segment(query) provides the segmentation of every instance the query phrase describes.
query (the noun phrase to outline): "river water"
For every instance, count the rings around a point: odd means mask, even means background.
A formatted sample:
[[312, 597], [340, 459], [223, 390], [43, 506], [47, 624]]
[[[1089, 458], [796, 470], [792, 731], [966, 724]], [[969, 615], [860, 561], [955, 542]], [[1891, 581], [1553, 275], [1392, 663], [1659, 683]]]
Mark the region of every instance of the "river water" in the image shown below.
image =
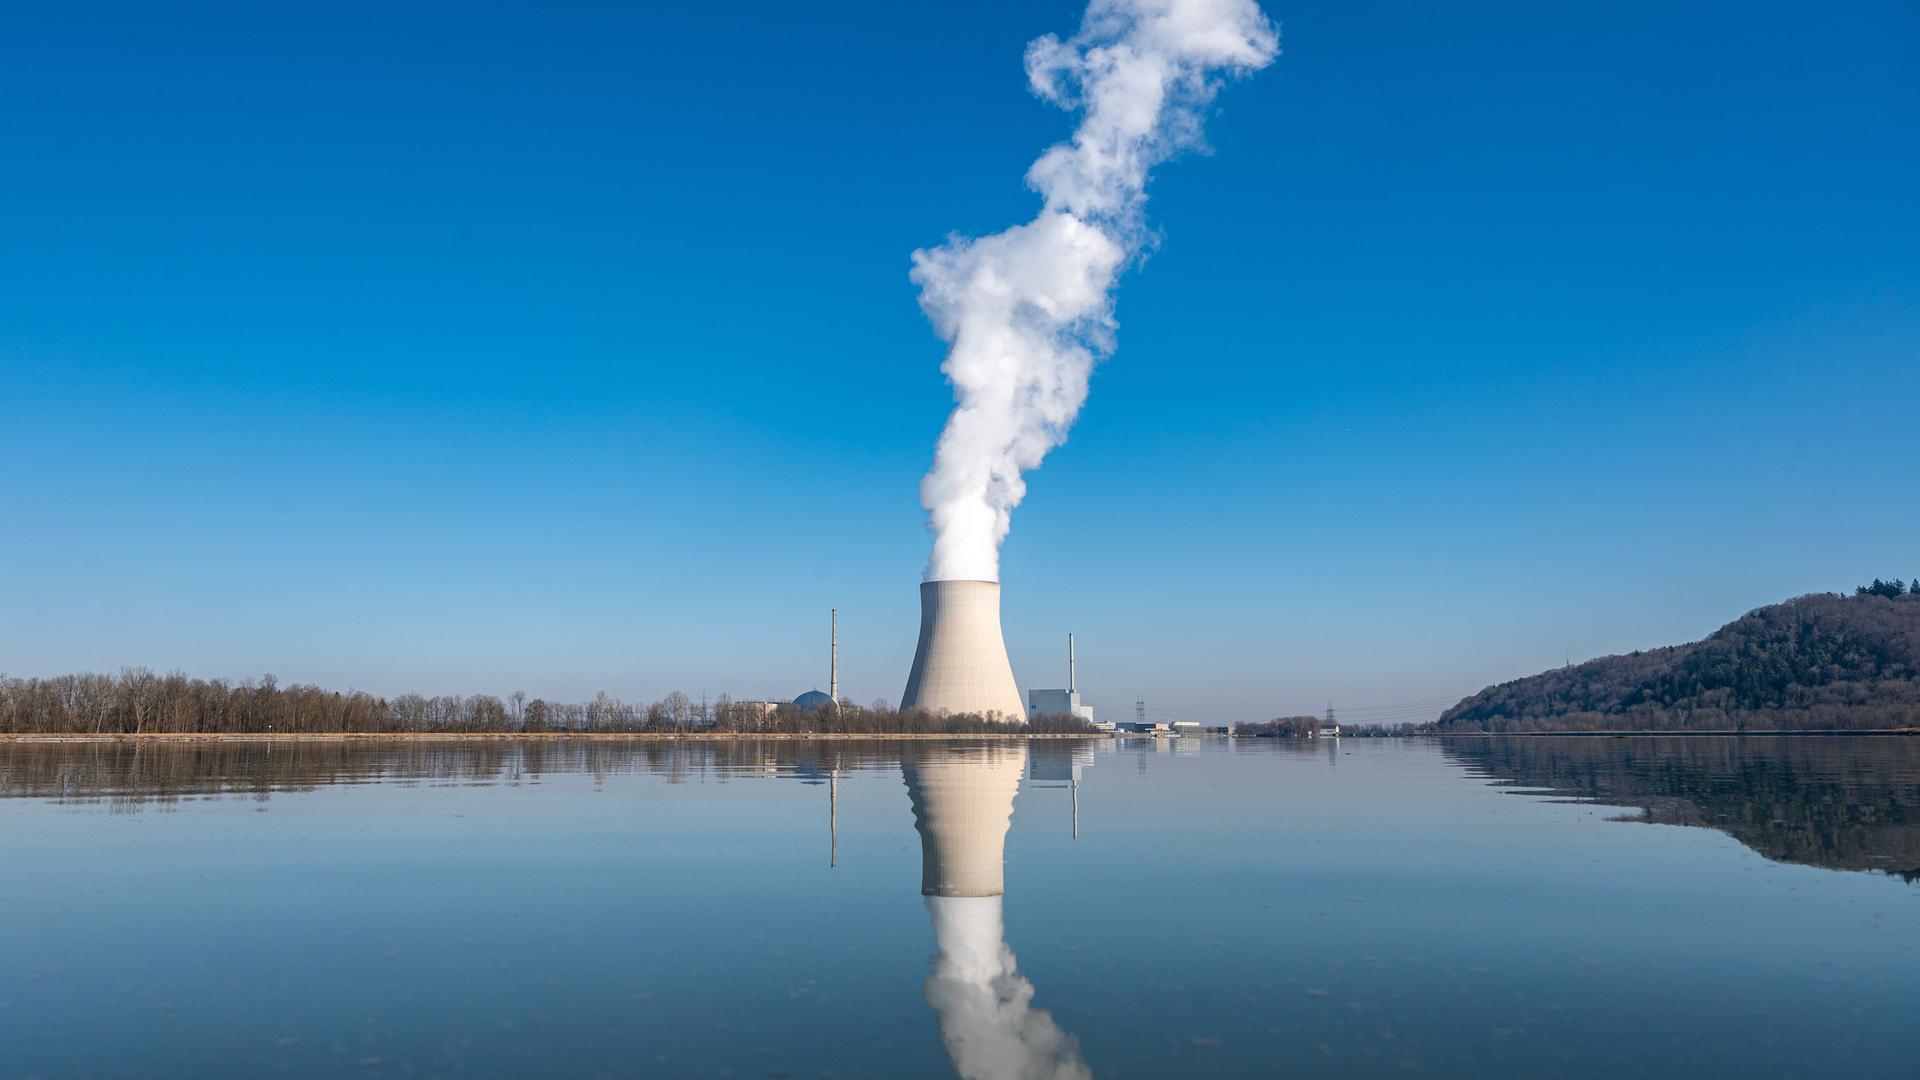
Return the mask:
[[0, 1076], [669, 1076], [742, 1077], [1911, 1076], [1920, 1012], [1920, 738], [940, 741], [0, 744]]

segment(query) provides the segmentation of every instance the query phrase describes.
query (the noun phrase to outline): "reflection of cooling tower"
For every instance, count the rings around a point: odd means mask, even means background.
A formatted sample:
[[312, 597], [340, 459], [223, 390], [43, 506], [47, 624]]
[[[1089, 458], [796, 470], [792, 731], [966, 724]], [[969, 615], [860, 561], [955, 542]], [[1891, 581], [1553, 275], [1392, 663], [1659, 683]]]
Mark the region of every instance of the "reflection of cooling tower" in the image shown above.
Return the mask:
[[959, 897], [998, 896], [1004, 892], [1003, 853], [1014, 800], [1026, 760], [1026, 747], [990, 746], [964, 749], [943, 748], [918, 757], [908, 754], [902, 764], [923, 852], [923, 895]]
[[935, 712], [995, 714], [1011, 722], [1024, 722], [1025, 714], [1001, 633], [998, 582], [966, 580], [925, 581], [921, 586], [922, 619], [915, 657], [901, 704], [902, 709], [922, 708]]
[[1074, 1038], [1062, 1032], [1047, 1011], [1033, 1007], [1034, 987], [1018, 970], [1015, 956], [1003, 940], [1004, 847], [1014, 800], [1027, 756], [1024, 746], [987, 746], [966, 748], [941, 747], [904, 755], [902, 766], [923, 848], [923, 889], [938, 949], [924, 992], [936, 1015], [945, 1046], [960, 1080], [1092, 1080]]

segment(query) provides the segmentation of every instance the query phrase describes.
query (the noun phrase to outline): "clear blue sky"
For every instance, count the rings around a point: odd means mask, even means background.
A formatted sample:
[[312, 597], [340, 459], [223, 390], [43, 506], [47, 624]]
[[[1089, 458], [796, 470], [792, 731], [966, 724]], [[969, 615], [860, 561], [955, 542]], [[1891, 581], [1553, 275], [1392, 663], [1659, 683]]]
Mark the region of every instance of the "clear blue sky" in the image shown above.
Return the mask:
[[[841, 608], [845, 691], [897, 698], [913, 647], [926, 542], [916, 490], [951, 398], [906, 270], [911, 249], [1029, 219], [1023, 170], [1072, 120], [1027, 93], [1020, 58], [1029, 38], [1075, 27], [1077, 3], [346, 6], [308, 14], [236, 5], [33, 5], [10, 13], [0, 62], [0, 672], [37, 675], [134, 664], [391, 691], [789, 695], [824, 681], [827, 608]], [[1022, 684], [1057, 685], [1065, 632], [1080, 634], [1084, 689], [1098, 707], [1210, 718], [1435, 700], [1573, 659], [1691, 639], [1766, 601], [1920, 569], [1920, 10], [1910, 3], [1469, 5], [1267, 2], [1284, 35], [1278, 63], [1221, 95], [1205, 155], [1163, 167], [1150, 194], [1161, 246], [1120, 287], [1120, 339], [1070, 440], [1035, 473], [1003, 554], [1007, 635]]]

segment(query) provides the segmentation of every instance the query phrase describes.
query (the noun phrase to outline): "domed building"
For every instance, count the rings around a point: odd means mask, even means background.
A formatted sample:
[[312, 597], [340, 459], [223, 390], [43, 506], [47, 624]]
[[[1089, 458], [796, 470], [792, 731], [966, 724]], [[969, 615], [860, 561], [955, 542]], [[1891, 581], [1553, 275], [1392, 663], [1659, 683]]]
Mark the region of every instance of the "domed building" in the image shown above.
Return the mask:
[[810, 690], [795, 698], [793, 704], [801, 710], [813, 711], [836, 708], [836, 702], [829, 694], [816, 690]]

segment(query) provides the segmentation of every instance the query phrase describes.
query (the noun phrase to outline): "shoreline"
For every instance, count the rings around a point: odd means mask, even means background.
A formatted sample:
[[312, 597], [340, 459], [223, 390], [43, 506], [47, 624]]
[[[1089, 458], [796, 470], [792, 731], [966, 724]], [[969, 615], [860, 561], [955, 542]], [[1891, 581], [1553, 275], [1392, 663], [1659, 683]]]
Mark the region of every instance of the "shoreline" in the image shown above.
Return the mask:
[[[895, 741], [968, 740], [1016, 741], [1122, 739], [1154, 737], [1126, 732], [1061, 733], [1045, 732], [887, 732], [865, 733], [825, 732], [481, 732], [470, 733], [442, 732], [148, 733], [0, 733], [0, 744], [100, 744], [123, 743], [169, 745], [197, 743], [272, 742], [526, 742], [549, 741], [640, 742], [799, 741]], [[1480, 739], [1515, 738], [1759, 738], [1920, 737], [1920, 727], [1852, 730], [1803, 729], [1772, 731], [1658, 731], [1418, 732], [1387, 738]], [[1183, 737], [1244, 739], [1256, 741], [1253, 737], [1205, 735]], [[1347, 736], [1350, 741], [1372, 741], [1379, 736]], [[1281, 740], [1313, 743], [1325, 740]]]
[[1784, 737], [1807, 738], [1861, 736], [1891, 737], [1920, 735], [1920, 728], [1884, 728], [1851, 730], [1799, 729], [1752, 731], [1730, 730], [1696, 730], [1674, 731], [1658, 730], [1636, 731], [1601, 730], [1575, 731], [1483, 732], [1426, 732], [1402, 737], [1461, 738], [1558, 737], [1603, 738], [1656, 737], [1665, 738], [1729, 738]]
[[994, 740], [1084, 740], [1112, 737], [1104, 733], [849, 733], [639, 732], [635, 733], [575, 732], [410, 733], [406, 732], [312, 732], [308, 733], [147, 733], [49, 734], [0, 733], [0, 744], [41, 743], [80, 744], [125, 743], [312, 742], [382, 741], [391, 742], [553, 741], [678, 741], [950, 740], [959, 739]]

